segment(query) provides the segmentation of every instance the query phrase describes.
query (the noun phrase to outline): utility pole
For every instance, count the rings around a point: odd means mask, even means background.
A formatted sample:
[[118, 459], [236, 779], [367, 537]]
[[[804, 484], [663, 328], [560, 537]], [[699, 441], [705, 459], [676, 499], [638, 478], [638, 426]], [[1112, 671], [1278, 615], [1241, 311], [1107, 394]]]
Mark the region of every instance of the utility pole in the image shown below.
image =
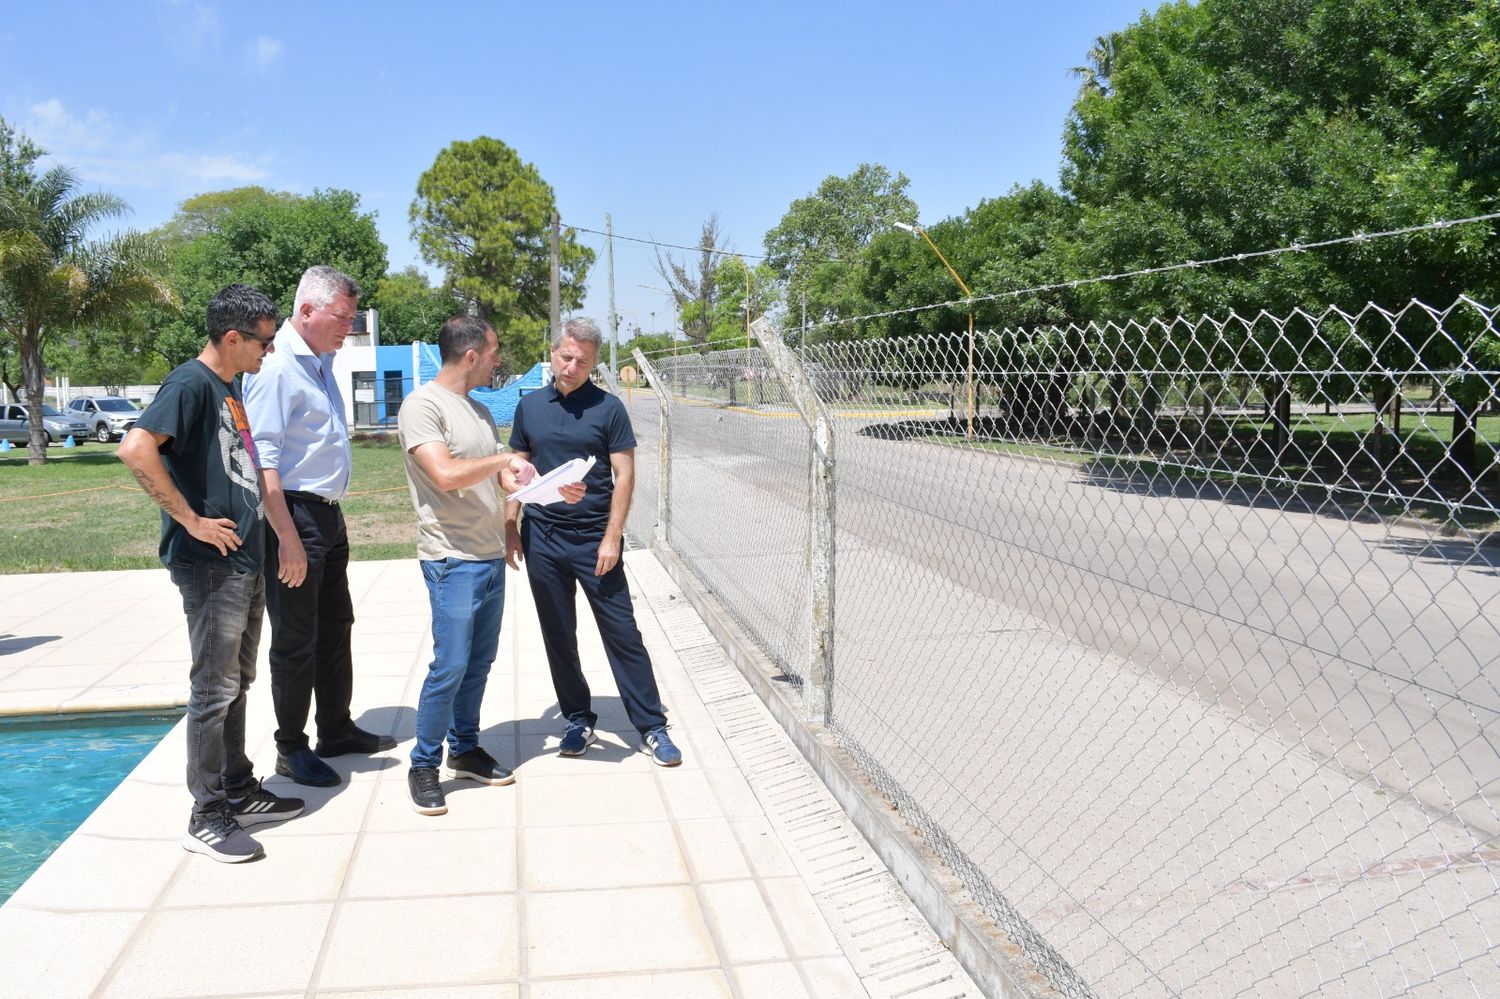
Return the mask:
[[555, 341], [561, 329], [560, 309], [560, 218], [557, 212], [553, 210], [551, 218], [550, 251], [550, 335], [549, 340]]
[[611, 372], [618, 372], [617, 364], [618, 318], [615, 305], [614, 261], [612, 235], [612, 219], [610, 213], [606, 213], [606, 246], [609, 298], [609, 321], [611, 333], [609, 359]]

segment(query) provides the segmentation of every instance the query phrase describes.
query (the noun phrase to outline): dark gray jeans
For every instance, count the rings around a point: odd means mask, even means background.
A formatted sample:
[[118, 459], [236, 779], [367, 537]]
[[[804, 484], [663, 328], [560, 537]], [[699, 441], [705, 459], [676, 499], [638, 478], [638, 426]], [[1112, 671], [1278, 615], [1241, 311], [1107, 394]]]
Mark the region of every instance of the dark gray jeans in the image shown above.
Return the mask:
[[265, 603], [264, 576], [212, 561], [183, 561], [168, 566], [172, 580], [181, 593], [188, 626], [191, 653], [190, 694], [187, 715], [187, 785], [194, 799], [194, 811], [200, 813], [229, 798], [240, 798], [254, 788], [253, 767], [245, 752], [246, 695], [255, 677], [258, 645]]

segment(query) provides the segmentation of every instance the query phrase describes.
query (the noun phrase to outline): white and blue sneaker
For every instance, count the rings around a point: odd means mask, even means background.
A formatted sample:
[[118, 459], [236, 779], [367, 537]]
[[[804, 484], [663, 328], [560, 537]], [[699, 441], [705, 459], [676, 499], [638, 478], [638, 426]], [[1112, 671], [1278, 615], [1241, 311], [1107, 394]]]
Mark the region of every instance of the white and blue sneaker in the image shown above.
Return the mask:
[[647, 731], [643, 737], [643, 749], [649, 753], [656, 764], [665, 767], [674, 767], [680, 765], [683, 759], [682, 752], [675, 745], [667, 733], [666, 726], [664, 725]]
[[585, 754], [589, 746], [597, 742], [597, 738], [593, 727], [577, 721], [570, 721], [561, 741], [559, 749], [559, 755], [566, 756], [581, 756]]

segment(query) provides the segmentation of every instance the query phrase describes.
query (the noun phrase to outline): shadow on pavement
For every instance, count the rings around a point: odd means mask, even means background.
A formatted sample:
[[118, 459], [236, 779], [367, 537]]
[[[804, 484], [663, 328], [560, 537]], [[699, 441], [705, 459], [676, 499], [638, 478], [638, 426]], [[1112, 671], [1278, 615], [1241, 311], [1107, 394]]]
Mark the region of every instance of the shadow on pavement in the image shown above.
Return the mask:
[[24, 637], [12, 635], [0, 635], [0, 656], [17, 653], [51, 642], [60, 640], [62, 636], [56, 635], [45, 635]]

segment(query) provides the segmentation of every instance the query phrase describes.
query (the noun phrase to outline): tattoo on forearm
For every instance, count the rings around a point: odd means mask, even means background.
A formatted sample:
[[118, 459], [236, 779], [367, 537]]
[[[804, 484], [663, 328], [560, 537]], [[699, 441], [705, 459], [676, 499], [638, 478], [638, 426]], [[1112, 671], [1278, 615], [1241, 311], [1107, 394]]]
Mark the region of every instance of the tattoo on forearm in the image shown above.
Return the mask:
[[161, 489], [146, 471], [138, 468], [131, 469], [133, 475], [144, 491], [153, 502], [170, 515], [177, 516], [183, 512], [180, 508], [180, 500]]

